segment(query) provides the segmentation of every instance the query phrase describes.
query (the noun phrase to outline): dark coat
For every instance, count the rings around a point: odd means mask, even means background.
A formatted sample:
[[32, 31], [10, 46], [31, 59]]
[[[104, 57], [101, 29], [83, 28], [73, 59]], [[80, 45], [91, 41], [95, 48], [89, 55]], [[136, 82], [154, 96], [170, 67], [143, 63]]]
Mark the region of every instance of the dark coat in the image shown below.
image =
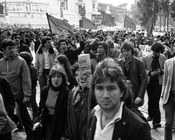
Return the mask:
[[[147, 79], [145, 69], [144, 63], [138, 58], [134, 56], [133, 55], [133, 60], [130, 67], [130, 75], [129, 73], [131, 84], [132, 84], [132, 88], [134, 95], [134, 100], [137, 97], [141, 97], [143, 100], [144, 96], [147, 86]], [[124, 62], [125, 62], [124, 58], [120, 58], [122, 59], [118, 60], [118, 64], [120, 65], [123, 71], [124, 71]]]
[[80, 55], [80, 53], [84, 50], [85, 44], [84, 46], [84, 42], [80, 42], [80, 47], [76, 49], [71, 49], [65, 52], [65, 54], [69, 61], [72, 66], [76, 61], [78, 61], [78, 55]]
[[4, 78], [0, 76], [0, 92], [2, 95], [4, 102], [5, 108], [7, 112], [7, 113], [10, 117], [13, 116], [14, 113], [15, 103], [13, 92], [9, 82]]
[[[126, 107], [124, 105], [122, 115], [122, 119], [119, 121], [115, 123], [112, 139], [113, 140], [119, 140], [117, 139], [126, 140], [151, 140], [150, 128], [148, 124], [148, 123], [143, 120], [136, 114], [130, 110]], [[93, 115], [89, 124], [90, 124], [89, 126], [87, 140], [93, 140], [94, 138], [94, 134], [95, 134], [97, 118]]]
[[[55, 127], [54, 125], [55, 128], [52, 130], [50, 131], [53, 131], [52, 140], [59, 140], [63, 134], [63, 132], [64, 132], [66, 128], [67, 118], [67, 109], [68, 103], [69, 91], [66, 87], [62, 87], [57, 99], [55, 109], [55, 116], [54, 114], [55, 121], [54, 119], [55, 123]], [[41, 98], [39, 106], [39, 109], [40, 111], [43, 110], [42, 121], [43, 128], [45, 127], [46, 121], [47, 123], [46, 116], [48, 111], [46, 106], [45, 104], [47, 99], [49, 87], [47, 86], [43, 88], [41, 92]]]
[[30, 53], [31, 55], [31, 52], [29, 48], [30, 47], [25, 44], [20, 43], [20, 46], [18, 52], [21, 53], [19, 52], [24, 52], [25, 51]]

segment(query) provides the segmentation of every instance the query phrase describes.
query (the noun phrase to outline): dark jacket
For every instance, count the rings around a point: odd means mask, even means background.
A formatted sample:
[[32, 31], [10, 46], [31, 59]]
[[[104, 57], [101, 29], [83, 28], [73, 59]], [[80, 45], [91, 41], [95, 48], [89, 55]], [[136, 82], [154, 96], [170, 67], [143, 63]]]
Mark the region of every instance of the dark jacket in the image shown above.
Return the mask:
[[71, 49], [65, 52], [65, 54], [69, 61], [72, 66], [76, 61], [78, 61], [78, 55], [80, 55], [80, 53], [84, 50], [85, 44], [84, 46], [84, 42], [80, 42], [80, 47], [77, 49]]
[[5, 108], [7, 112], [7, 114], [11, 117], [14, 113], [15, 104], [14, 97], [12, 90], [12, 89], [9, 82], [4, 78], [0, 76], [0, 92], [2, 95], [4, 102]]
[[[144, 96], [147, 86], [147, 80], [144, 64], [140, 59], [134, 56], [133, 55], [133, 59], [131, 63], [129, 77], [132, 85], [132, 89], [134, 94], [134, 100], [137, 97], [141, 97], [143, 100]], [[120, 58], [122, 59], [118, 60], [118, 63], [121, 67], [124, 72], [124, 65], [125, 61], [124, 58]]]
[[24, 52], [25, 51], [30, 53], [31, 55], [31, 52], [28, 46], [25, 44], [20, 43], [20, 46], [18, 52], [21, 53], [19, 52]]
[[[57, 139], [59, 140], [63, 134], [63, 132], [64, 132], [66, 128], [67, 119], [66, 115], [67, 117], [67, 111], [68, 101], [69, 91], [66, 87], [62, 87], [60, 92], [59, 93], [56, 103], [55, 110], [55, 116], [54, 114], [55, 121], [54, 119], [55, 123], [55, 126], [53, 127], [56, 127], [52, 130], [50, 131], [53, 131], [52, 139], [50, 140], [57, 140]], [[46, 117], [48, 111], [46, 106], [45, 104], [47, 99], [49, 87], [47, 86], [43, 88], [41, 92], [41, 99], [39, 104], [39, 108], [40, 114], [43, 110], [43, 112], [41, 120], [42, 118], [42, 125], [44, 129], [46, 123], [47, 122]]]
[[[123, 106], [122, 119], [119, 121], [115, 123], [112, 139], [113, 140], [119, 140], [117, 139], [126, 140], [151, 140], [150, 128], [148, 124], [144, 121], [136, 114], [127, 108], [128, 107]], [[93, 140], [94, 138], [96, 127], [97, 118], [93, 115], [90, 120], [87, 138], [87, 140]]]

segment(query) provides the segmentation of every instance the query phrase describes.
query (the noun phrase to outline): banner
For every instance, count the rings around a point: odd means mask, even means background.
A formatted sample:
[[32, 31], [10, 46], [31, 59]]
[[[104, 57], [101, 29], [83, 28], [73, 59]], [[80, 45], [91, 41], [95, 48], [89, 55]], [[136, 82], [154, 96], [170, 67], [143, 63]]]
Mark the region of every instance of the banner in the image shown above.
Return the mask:
[[80, 72], [79, 77], [80, 75], [79, 80], [80, 78], [81, 87], [90, 87], [92, 78], [91, 64], [90, 55], [88, 54], [82, 54], [78, 56], [79, 68], [80, 71], [78, 72]]
[[126, 15], [125, 14], [124, 27], [125, 28], [129, 28], [135, 30], [136, 30], [136, 26], [134, 20], [129, 17]]
[[81, 28], [90, 29], [96, 30], [97, 29], [97, 25], [96, 27], [95, 22], [94, 24], [91, 20], [84, 17], [83, 16], [81, 21], [80, 19], [80, 26]]
[[59, 19], [52, 16], [47, 13], [46, 14], [48, 21], [50, 29], [52, 34], [60, 34], [62, 32], [66, 31], [73, 32], [72, 26], [67, 22], [64, 20]]
[[103, 15], [97, 14], [92, 14], [91, 19], [94, 24], [95, 22], [95, 25], [101, 25], [103, 20]]
[[147, 45], [139, 45], [139, 47], [142, 51], [143, 52], [143, 56], [150, 54], [152, 50], [151, 51], [151, 46]]

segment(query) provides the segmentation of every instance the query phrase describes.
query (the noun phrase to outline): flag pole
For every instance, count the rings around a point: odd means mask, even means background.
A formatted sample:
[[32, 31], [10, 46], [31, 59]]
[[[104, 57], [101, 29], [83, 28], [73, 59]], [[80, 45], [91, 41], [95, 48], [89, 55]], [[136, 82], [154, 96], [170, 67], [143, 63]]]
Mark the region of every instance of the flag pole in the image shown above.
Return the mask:
[[48, 22], [49, 27], [52, 38], [53, 41], [53, 34], [51, 28], [51, 26], [49, 20], [49, 16], [47, 12], [46, 15]]

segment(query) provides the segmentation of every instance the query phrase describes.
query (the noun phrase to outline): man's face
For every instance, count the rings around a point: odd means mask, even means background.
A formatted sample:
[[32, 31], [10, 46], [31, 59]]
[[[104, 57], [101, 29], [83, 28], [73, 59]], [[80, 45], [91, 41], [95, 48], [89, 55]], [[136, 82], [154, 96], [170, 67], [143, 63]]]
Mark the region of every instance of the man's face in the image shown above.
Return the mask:
[[105, 53], [104, 47], [101, 45], [99, 45], [98, 48], [98, 53], [101, 55]]
[[118, 82], [113, 81], [113, 83], [110, 78], [106, 78], [102, 83], [98, 83], [95, 85], [95, 89], [94, 90], [97, 102], [102, 109], [103, 110], [108, 111], [112, 111], [116, 109], [120, 105], [121, 101], [121, 97], [123, 96], [123, 92], [120, 89], [117, 83]]
[[131, 50], [122, 49], [124, 50], [122, 50], [124, 58], [127, 58], [125, 59], [130, 58], [132, 57], [132, 53]]
[[47, 41], [44, 45], [45, 48], [48, 49], [51, 47], [52, 40], [47, 40]]
[[14, 57], [15, 53], [16, 55], [16, 51], [17, 51], [15, 46], [7, 46], [5, 50], [4, 48], [4, 52], [7, 58], [12, 57]]
[[15, 45], [16, 44], [20, 43], [20, 36], [18, 35], [13, 38], [13, 40], [15, 41]]
[[157, 52], [153, 51], [153, 55], [156, 57], [159, 57], [160, 56], [160, 52]]
[[66, 43], [67, 42], [61, 42], [60, 45], [60, 53], [63, 54], [67, 51], [68, 48], [66, 47], [68, 47]]

